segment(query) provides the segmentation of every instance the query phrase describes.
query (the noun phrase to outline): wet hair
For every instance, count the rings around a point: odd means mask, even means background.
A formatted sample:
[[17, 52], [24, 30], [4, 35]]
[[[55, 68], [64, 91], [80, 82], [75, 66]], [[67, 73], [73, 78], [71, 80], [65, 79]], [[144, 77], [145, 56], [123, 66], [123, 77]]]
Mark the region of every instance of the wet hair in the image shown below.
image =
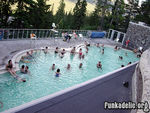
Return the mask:
[[55, 65], [54, 63], [53, 65]]
[[58, 47], [55, 48], [58, 49]]
[[60, 69], [58, 67], [57, 72], [60, 72]]
[[124, 67], [124, 65], [121, 65], [121, 67]]
[[48, 47], [45, 48], [48, 49]]
[[9, 60], [8, 62], [10, 65], [11, 60]]
[[30, 69], [28, 68], [30, 67], [26, 66], [27, 69]]
[[22, 70], [25, 66], [23, 65], [21, 66]]
[[133, 63], [131, 62], [127, 63], [129, 64]]

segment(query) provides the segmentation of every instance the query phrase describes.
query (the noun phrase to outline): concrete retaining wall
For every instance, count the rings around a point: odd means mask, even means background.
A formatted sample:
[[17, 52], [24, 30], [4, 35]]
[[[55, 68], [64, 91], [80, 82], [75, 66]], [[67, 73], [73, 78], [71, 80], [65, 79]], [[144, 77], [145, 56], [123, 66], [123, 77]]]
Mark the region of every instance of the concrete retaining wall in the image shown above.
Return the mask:
[[[42, 113], [113, 113], [111, 112], [120, 113], [128, 113], [131, 111], [129, 110], [105, 110], [104, 107], [104, 103], [105, 101], [112, 102], [117, 101], [115, 102], [131, 101], [131, 87], [132, 77], [137, 63], [135, 63], [128, 66], [109, 73], [99, 77], [95, 78], [84, 83], [82, 83], [67, 89], [51, 95], [41, 98], [15, 108], [13, 108], [7, 111], [3, 111], [6, 113], [8, 112], [27, 113], [35, 113], [33, 112]], [[129, 83], [129, 87], [127, 88], [123, 86], [123, 82], [125, 82], [128, 81]]]

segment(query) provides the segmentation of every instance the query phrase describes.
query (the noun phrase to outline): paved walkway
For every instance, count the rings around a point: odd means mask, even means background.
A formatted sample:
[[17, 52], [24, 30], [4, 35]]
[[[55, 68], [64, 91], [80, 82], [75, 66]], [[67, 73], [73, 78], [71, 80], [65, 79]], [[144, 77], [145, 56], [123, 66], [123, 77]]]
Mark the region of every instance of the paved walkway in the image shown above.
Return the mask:
[[[116, 45], [121, 46], [121, 44], [118, 44], [113, 41], [112, 41], [108, 39], [95, 39], [83, 38], [85, 39], [74, 40], [74, 39], [69, 42], [70, 43], [62, 41], [62, 39], [42, 39], [36, 40], [35, 44], [34, 44], [31, 46], [31, 40], [14, 40], [0, 41], [0, 49], [1, 47], [0, 54], [0, 68], [4, 66], [7, 62], [10, 59], [16, 54], [21, 51], [24, 50], [34, 48], [47, 47], [45, 46], [52, 47], [56, 47], [56, 46], [64, 48], [70, 47], [78, 45], [82, 43], [84, 43], [84, 41], [86, 41], [92, 43], [96, 43], [112, 45]], [[33, 43], [35, 42], [32, 42]]]

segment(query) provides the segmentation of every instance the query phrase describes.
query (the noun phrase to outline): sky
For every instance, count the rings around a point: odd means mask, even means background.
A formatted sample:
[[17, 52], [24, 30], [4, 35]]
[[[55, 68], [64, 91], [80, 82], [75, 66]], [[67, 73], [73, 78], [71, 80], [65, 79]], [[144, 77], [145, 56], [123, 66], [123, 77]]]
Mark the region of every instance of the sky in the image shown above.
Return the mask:
[[[146, 0], [139, 0], [139, 6], [141, 6], [142, 2]], [[126, 4], [127, 2], [128, 4], [127, 0], [124, 0]]]

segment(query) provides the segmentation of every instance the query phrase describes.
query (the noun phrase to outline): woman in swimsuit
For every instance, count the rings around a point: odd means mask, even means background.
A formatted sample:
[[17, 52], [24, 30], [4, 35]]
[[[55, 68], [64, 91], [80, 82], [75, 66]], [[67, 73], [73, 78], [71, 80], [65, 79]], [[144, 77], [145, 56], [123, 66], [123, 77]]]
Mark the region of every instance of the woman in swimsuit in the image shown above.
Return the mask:
[[19, 77], [13, 69], [13, 65], [11, 60], [9, 60], [7, 65], [6, 66], [6, 71], [7, 69], [9, 73], [16, 79], [23, 82], [25, 82], [27, 81]]
[[80, 59], [82, 55], [82, 49], [80, 47], [79, 54]]

